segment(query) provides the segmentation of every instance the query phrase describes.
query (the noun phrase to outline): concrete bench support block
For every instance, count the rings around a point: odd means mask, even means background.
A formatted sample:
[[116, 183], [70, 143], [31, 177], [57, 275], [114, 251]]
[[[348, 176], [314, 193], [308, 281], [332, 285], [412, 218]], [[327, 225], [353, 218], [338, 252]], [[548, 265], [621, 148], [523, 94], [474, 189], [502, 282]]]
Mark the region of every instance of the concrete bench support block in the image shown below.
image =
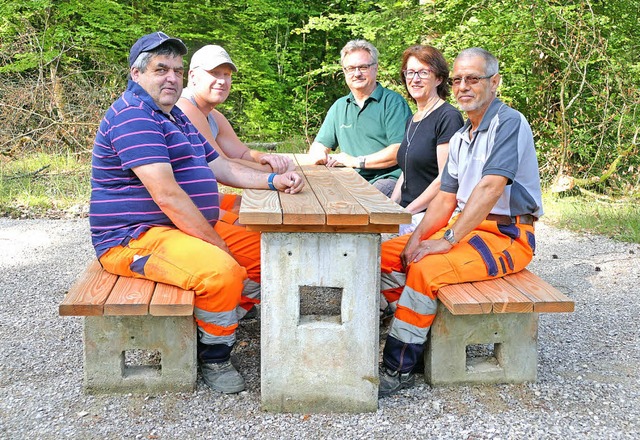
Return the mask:
[[[478, 384], [535, 382], [537, 376], [537, 339], [538, 313], [521, 313], [466, 315], [452, 315], [442, 303], [438, 303], [438, 310], [429, 335], [425, 355], [425, 380], [432, 385], [444, 385], [460, 383]], [[494, 355], [485, 359], [468, 359], [466, 348], [471, 345], [494, 344]]]
[[[164, 317], [145, 315], [143, 316], [86, 316], [84, 322], [84, 386], [86, 391], [92, 393], [152, 393], [194, 391], [197, 375], [196, 358], [196, 325], [192, 316], [170, 316]], [[160, 353], [161, 360], [159, 367], [137, 365], [125, 366], [125, 352], [130, 350], [142, 350]]]
[[[262, 233], [261, 357], [261, 386], [262, 408], [268, 411], [310, 413], [335, 412], [368, 412], [377, 410], [378, 402], [379, 298], [380, 234], [323, 233]], [[336, 290], [342, 292], [336, 315], [317, 315], [309, 312], [312, 306], [305, 306], [301, 315], [301, 295], [309, 286], [324, 287], [333, 293], [323, 300], [334, 301]]]

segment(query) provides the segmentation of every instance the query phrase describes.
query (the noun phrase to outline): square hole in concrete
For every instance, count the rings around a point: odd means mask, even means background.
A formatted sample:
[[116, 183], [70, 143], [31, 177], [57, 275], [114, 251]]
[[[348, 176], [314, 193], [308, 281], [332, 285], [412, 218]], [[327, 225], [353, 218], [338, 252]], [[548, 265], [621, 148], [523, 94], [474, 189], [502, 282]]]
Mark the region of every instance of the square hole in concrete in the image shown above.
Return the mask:
[[161, 362], [161, 353], [157, 350], [131, 349], [132, 350], [127, 350], [122, 353], [123, 359], [123, 376], [128, 377], [138, 375], [160, 375], [162, 367]]
[[332, 322], [340, 322], [342, 303], [343, 288], [323, 286], [299, 286], [300, 310], [300, 315], [301, 321], [316, 320], [320, 320]]
[[470, 373], [481, 373], [493, 371], [499, 371], [503, 369], [496, 356], [500, 349], [500, 343], [490, 343], [488, 344], [475, 344], [466, 346], [466, 371]]

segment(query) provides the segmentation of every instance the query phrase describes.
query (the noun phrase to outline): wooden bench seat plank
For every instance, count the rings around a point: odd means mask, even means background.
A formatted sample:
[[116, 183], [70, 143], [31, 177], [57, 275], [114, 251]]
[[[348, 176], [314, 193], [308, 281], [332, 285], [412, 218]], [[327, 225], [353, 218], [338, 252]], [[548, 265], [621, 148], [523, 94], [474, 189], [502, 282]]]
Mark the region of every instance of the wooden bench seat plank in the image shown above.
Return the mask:
[[530, 313], [534, 311], [534, 304], [530, 298], [523, 294], [511, 284], [504, 279], [500, 278], [498, 279], [475, 282], [473, 284], [493, 305], [492, 309], [493, 313]]
[[459, 284], [454, 284], [443, 287], [439, 290], [437, 297], [449, 310], [454, 315], [460, 315], [483, 314], [491, 313], [493, 306], [491, 302], [471, 283], [461, 283]]
[[187, 291], [180, 288], [162, 283], [157, 283], [149, 307], [149, 314], [155, 316], [187, 316], [193, 314], [195, 295], [193, 291]]
[[575, 304], [573, 300], [562, 293], [545, 281], [535, 275], [526, 269], [504, 278], [511, 284], [534, 302], [534, 312], [573, 312], [575, 308]]
[[371, 185], [352, 168], [331, 168], [330, 170], [343, 185], [347, 188], [358, 189], [352, 192], [357, 200], [369, 214], [369, 221], [373, 224], [403, 224], [411, 222], [411, 214], [403, 208], [381, 193], [381, 192]]
[[103, 307], [115, 284], [118, 277], [103, 270], [98, 260], [94, 260], [81, 275], [71, 288], [59, 306], [59, 316], [98, 316], [103, 314]]
[[245, 189], [241, 201], [241, 205], [239, 213], [239, 220], [241, 224], [282, 224], [282, 213], [278, 191], [267, 191], [261, 190]]
[[156, 283], [148, 280], [136, 278], [124, 277], [119, 277], [111, 293], [104, 306], [104, 315], [122, 316], [123, 315], [148, 315], [149, 305]]

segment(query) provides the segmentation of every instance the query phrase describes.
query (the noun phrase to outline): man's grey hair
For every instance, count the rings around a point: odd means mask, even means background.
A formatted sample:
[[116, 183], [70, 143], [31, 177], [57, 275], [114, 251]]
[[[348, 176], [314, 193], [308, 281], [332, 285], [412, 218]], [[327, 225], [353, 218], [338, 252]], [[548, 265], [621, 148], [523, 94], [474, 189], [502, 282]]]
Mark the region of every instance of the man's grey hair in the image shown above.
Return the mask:
[[485, 75], [489, 75], [493, 76], [499, 72], [499, 63], [496, 57], [485, 49], [477, 47], [473, 47], [464, 50], [460, 52], [456, 58], [456, 61], [461, 58], [474, 57], [479, 57], [483, 58], [485, 65]]
[[180, 47], [178, 45], [171, 42], [167, 42], [162, 44], [158, 47], [149, 51], [142, 52], [136, 59], [130, 68], [136, 68], [140, 70], [140, 72], [144, 73], [149, 64], [154, 57], [161, 55], [169, 56], [173, 57], [182, 56], [182, 52]]
[[365, 40], [351, 40], [342, 48], [341, 53], [341, 63], [343, 66], [345, 56], [352, 52], [361, 50], [368, 52], [371, 57], [372, 63], [377, 64], [378, 62], [378, 50], [372, 44]]

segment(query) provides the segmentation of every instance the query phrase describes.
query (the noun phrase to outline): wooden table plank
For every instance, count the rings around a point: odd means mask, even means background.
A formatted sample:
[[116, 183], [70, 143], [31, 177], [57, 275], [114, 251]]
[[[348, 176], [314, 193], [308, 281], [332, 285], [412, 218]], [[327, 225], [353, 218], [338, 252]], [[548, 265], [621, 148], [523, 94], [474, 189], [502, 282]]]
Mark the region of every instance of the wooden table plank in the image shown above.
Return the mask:
[[163, 283], [157, 283], [149, 307], [149, 314], [155, 316], [188, 316], [193, 314], [195, 295], [193, 291], [187, 291], [172, 285], [168, 285]]
[[300, 165], [295, 169], [305, 182], [305, 186], [301, 192], [296, 194], [292, 194], [280, 193], [280, 197], [283, 219], [283, 224], [291, 225], [292, 224], [317, 225], [322, 225], [326, 223], [326, 214], [310, 185]]
[[474, 282], [473, 285], [476, 288], [493, 304], [492, 309], [493, 313], [529, 313], [534, 311], [534, 305], [530, 298], [523, 294], [511, 284], [504, 279], [496, 279], [484, 281]]
[[315, 165], [315, 161], [311, 159], [311, 155], [304, 153], [298, 153], [293, 155], [293, 159], [297, 164], [297, 165], [301, 167], [307, 165]]
[[326, 214], [326, 225], [367, 225], [369, 222], [369, 214], [352, 195], [350, 190], [335, 180], [330, 170], [325, 167], [317, 166], [310, 166], [304, 165], [302, 169], [308, 182], [321, 205], [323, 206]]
[[94, 260], [81, 275], [71, 288], [59, 306], [59, 316], [98, 316], [103, 314], [103, 307], [106, 300], [113, 288], [118, 277], [103, 270], [98, 260]]
[[393, 234], [398, 232], [398, 225], [377, 224], [359, 225], [308, 225], [292, 224], [290, 225], [246, 225], [246, 229], [251, 231], [272, 232], [306, 232], [315, 233], [386, 233]]
[[250, 230], [269, 232], [334, 232], [357, 233], [397, 233], [397, 225], [410, 222], [410, 214], [380, 193], [352, 169], [328, 167], [315, 164], [308, 154], [289, 155], [297, 165], [297, 170], [305, 181], [306, 185], [301, 193], [291, 195], [267, 190], [245, 190], [239, 217], [241, 222]]
[[437, 297], [447, 308], [454, 315], [486, 314], [491, 312], [493, 305], [472, 283], [461, 283], [444, 286], [439, 291]]
[[379, 224], [393, 224], [397, 225], [411, 222], [411, 213], [407, 211], [387, 197], [369, 183], [352, 168], [330, 168], [330, 170], [338, 180], [342, 183], [344, 187], [351, 189], [351, 193], [358, 202], [368, 211], [370, 223]]
[[115, 285], [111, 294], [104, 305], [104, 315], [115, 315], [119, 316], [124, 315], [147, 315], [149, 305], [155, 286], [155, 282], [144, 279], [124, 277], [119, 277]]
[[242, 196], [241, 205], [239, 213], [239, 219], [240, 223], [245, 225], [250, 224], [282, 224], [282, 211], [278, 191], [250, 189], [244, 189]]
[[534, 312], [573, 312], [575, 308], [574, 301], [540, 278], [536, 276], [526, 269], [504, 278], [534, 302]]

